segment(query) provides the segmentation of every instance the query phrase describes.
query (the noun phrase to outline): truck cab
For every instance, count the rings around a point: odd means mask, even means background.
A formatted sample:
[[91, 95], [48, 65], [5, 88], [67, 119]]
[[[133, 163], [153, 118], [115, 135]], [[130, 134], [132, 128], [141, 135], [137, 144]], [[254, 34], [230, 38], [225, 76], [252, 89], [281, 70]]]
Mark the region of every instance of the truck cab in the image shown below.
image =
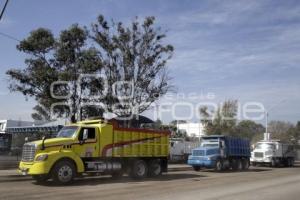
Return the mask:
[[294, 163], [295, 152], [293, 146], [294, 145], [285, 144], [281, 142], [278, 140], [262, 140], [264, 141], [257, 142], [254, 149], [251, 153], [251, 162], [254, 166], [258, 164], [267, 165], [271, 166], [269, 167], [274, 167], [282, 165], [288, 166], [292, 166]]
[[[43, 181], [51, 177], [56, 181], [62, 183], [71, 181], [74, 177], [76, 173], [81, 173], [85, 171], [84, 161], [87, 159], [91, 159], [99, 156], [99, 147], [98, 143], [101, 129], [95, 124], [74, 124], [63, 127], [57, 134], [56, 138], [44, 138], [41, 140], [29, 142], [24, 144], [22, 154], [22, 159], [19, 165], [19, 171], [24, 175], [31, 175], [36, 181]], [[58, 170], [56, 175], [54, 175], [54, 170]]]
[[201, 138], [200, 146], [192, 150], [192, 155], [189, 156], [188, 160], [188, 164], [192, 166], [196, 172], [197, 171], [204, 167], [205, 168], [212, 168], [218, 171], [231, 168], [240, 170], [244, 169], [248, 169], [250, 163], [249, 159], [250, 155], [250, 146], [249, 141], [239, 138], [232, 137], [228, 136], [217, 135], [213, 136], [206, 136]]

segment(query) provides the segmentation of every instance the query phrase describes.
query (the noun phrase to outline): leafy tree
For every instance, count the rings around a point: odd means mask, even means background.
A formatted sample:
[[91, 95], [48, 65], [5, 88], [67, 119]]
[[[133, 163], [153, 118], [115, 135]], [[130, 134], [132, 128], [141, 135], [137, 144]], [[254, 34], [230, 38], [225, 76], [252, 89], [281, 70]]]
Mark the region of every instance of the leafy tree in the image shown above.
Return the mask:
[[[155, 17], [146, 17], [141, 23], [136, 17], [129, 26], [125, 26], [121, 22], [115, 23], [108, 23], [101, 14], [96, 22], [92, 26], [92, 31], [91, 38], [95, 41], [105, 67], [105, 72], [108, 82], [108, 93], [104, 101], [108, 107], [108, 111], [112, 112], [118, 116], [122, 117], [130, 116], [134, 114], [138, 114], [148, 109], [151, 104], [170, 90], [170, 84], [166, 66], [167, 62], [171, 57], [173, 52], [173, 46], [164, 43], [163, 40], [166, 36], [164, 32], [154, 26], [155, 21]], [[121, 83], [115, 87], [112, 86], [117, 82]]]
[[163, 122], [159, 119], [157, 119], [154, 123], [154, 128], [157, 129], [161, 129], [163, 125]]
[[237, 106], [237, 100], [227, 100], [216, 111], [211, 111], [207, 109], [209, 108], [205, 106], [201, 108], [200, 109], [201, 121], [204, 125], [206, 134], [209, 135], [218, 134], [227, 135], [231, 135], [233, 132], [234, 128], [236, 124]]
[[[26, 53], [29, 57], [24, 61], [27, 66], [25, 69], [11, 69], [7, 71], [11, 81], [9, 88], [14, 92], [20, 92], [27, 97], [34, 97], [38, 104], [34, 109], [36, 112], [31, 116], [35, 119], [40, 120], [49, 120], [50, 116], [51, 106], [56, 103], [64, 103], [69, 106], [56, 106], [53, 112], [59, 116], [69, 116], [71, 121], [75, 121], [82, 118], [83, 113], [89, 113], [94, 110], [94, 115], [101, 115], [100, 111], [95, 112], [95, 109], [88, 108], [80, 109], [81, 105], [86, 99], [82, 98], [83, 90], [90, 90], [88, 86], [92, 85], [98, 92], [102, 89], [100, 84], [89, 84], [91, 80], [88, 81], [82, 80], [78, 88], [77, 81], [82, 73], [92, 73], [99, 72], [102, 68], [101, 60], [95, 48], [88, 48], [86, 44], [88, 38], [85, 30], [77, 25], [72, 25], [70, 28], [61, 32], [58, 38], [55, 38], [50, 30], [40, 28], [31, 32], [28, 38], [24, 39], [17, 47], [18, 50]], [[53, 90], [55, 94], [60, 96], [70, 94], [70, 98], [64, 99], [55, 99], [51, 93], [51, 84], [57, 81], [67, 81], [69, 84], [56, 85]]]
[[293, 144], [297, 144], [299, 148], [300, 142], [299, 144], [300, 140], [300, 121], [298, 121], [296, 125], [288, 130], [287, 133], [287, 135], [289, 135], [290, 140]]
[[247, 120], [242, 120], [244, 121], [240, 121], [234, 128], [234, 130], [232, 135], [241, 137], [249, 139], [252, 143], [254, 143], [258, 141], [263, 139], [263, 134], [265, 131], [265, 129], [263, 125], [253, 122], [255, 121]]
[[289, 142], [294, 142], [296, 143], [299, 138], [299, 122], [295, 127], [292, 123], [281, 121], [271, 121], [268, 125], [268, 130], [271, 134], [271, 138], [274, 139], [278, 139], [282, 141]]
[[[19, 51], [25, 52], [28, 56], [24, 63], [28, 66], [24, 69], [13, 69], [6, 71], [11, 81], [10, 90], [14, 92], [20, 92], [27, 97], [34, 97], [37, 102], [32, 117], [38, 120], [49, 120], [51, 110], [59, 117], [69, 117], [72, 122], [91, 116], [101, 116], [104, 112], [103, 108], [95, 106], [100, 103], [105, 103], [106, 109], [120, 117], [126, 116], [137, 115], [148, 109], [153, 102], [170, 90], [170, 78], [168, 74], [166, 65], [173, 52], [173, 46], [164, 43], [165, 33], [154, 26], [155, 17], [146, 17], [141, 23], [137, 18], [128, 26], [124, 26], [121, 22], [109, 24], [101, 14], [96, 23], [92, 24], [91, 28], [82, 28], [77, 25], [73, 25], [60, 33], [59, 37], [55, 38], [50, 30], [40, 28], [31, 32], [28, 38], [24, 39], [17, 47]], [[58, 84], [52, 85], [56, 96], [68, 96], [68, 98], [54, 98], [51, 92], [51, 84], [57, 81], [65, 81], [69, 84]], [[86, 76], [82, 78], [82, 74], [102, 75], [92, 77]], [[54, 110], [51, 109], [54, 104], [64, 104], [64, 106], [56, 106]], [[99, 98], [88, 98], [92, 95]]]

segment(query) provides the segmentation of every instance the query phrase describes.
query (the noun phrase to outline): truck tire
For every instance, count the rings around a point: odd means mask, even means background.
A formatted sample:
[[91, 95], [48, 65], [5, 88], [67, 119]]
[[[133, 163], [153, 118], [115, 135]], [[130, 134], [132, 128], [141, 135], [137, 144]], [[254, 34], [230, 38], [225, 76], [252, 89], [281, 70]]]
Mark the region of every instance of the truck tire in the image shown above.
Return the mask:
[[290, 167], [294, 167], [294, 158], [291, 158], [291, 163]]
[[271, 160], [270, 167], [277, 167], [277, 163], [275, 159], [274, 158]]
[[242, 171], [243, 170], [243, 166], [242, 161], [241, 159], [237, 159], [237, 169], [238, 171]]
[[130, 175], [132, 178], [137, 179], [141, 179], [146, 177], [148, 173], [148, 167], [145, 161], [141, 160], [135, 160], [132, 164]]
[[33, 175], [32, 178], [38, 183], [42, 183], [46, 182], [49, 178], [48, 174], [44, 174], [46, 175]]
[[288, 167], [293, 167], [294, 166], [294, 162], [293, 158], [289, 158], [288, 157], [287, 162]]
[[201, 169], [201, 167], [199, 166], [193, 166], [194, 171], [200, 171]]
[[219, 172], [223, 170], [223, 164], [222, 160], [218, 159], [217, 161], [216, 159], [215, 167], [215, 171]]
[[162, 169], [161, 164], [159, 160], [152, 160], [154, 161], [150, 161], [149, 165], [148, 176], [151, 177], [156, 177], [162, 174]]
[[72, 183], [76, 173], [75, 167], [73, 163], [71, 161], [67, 160], [62, 160], [55, 164], [55, 165], [52, 171], [52, 178], [55, 183], [60, 185], [64, 185]]
[[250, 165], [250, 163], [248, 159], [244, 159], [243, 161], [242, 159], [242, 169], [244, 170], [248, 170]]
[[233, 159], [234, 160], [231, 160], [230, 164], [233, 171], [236, 171], [238, 167], [237, 166], [237, 160]]

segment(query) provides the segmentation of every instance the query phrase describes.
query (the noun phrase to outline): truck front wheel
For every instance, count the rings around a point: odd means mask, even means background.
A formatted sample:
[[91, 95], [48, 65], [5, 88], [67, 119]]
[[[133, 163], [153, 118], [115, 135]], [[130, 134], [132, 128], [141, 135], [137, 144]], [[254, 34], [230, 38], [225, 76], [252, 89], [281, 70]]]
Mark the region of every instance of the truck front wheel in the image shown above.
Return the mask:
[[223, 170], [223, 162], [221, 160], [217, 160], [215, 166], [215, 171], [218, 171], [219, 172]]
[[75, 176], [75, 172], [76, 173], [74, 164], [71, 161], [67, 160], [62, 160], [55, 164], [55, 165], [52, 171], [52, 179], [53, 179], [55, 183], [60, 184], [70, 184], [73, 180]]
[[137, 160], [133, 162], [130, 175], [132, 176], [130, 177], [137, 179], [141, 179], [146, 177], [148, 173], [148, 168], [146, 162], [142, 160]]
[[201, 167], [199, 166], [193, 166], [194, 171], [200, 171], [201, 169]]

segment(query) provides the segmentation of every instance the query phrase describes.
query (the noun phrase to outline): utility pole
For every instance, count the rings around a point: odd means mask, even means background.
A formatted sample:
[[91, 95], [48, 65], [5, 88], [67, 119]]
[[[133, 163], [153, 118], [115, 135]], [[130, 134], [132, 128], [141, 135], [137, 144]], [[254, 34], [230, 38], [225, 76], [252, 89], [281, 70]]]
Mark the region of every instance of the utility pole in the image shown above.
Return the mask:
[[273, 109], [279, 105], [280, 104], [286, 101], [288, 99], [284, 99], [282, 100], [276, 104], [272, 106], [272, 107], [267, 110], [266, 108], [265, 111], [265, 134], [264, 139], [265, 139], [269, 140], [270, 138], [270, 134], [268, 132], [268, 119], [269, 111]]
[[2, 18], [2, 17], [7, 6], [9, 0], [6, 0], [6, 1], [0, 15], [0, 22]]
[[266, 120], [265, 125], [265, 132], [268, 133], [268, 111], [265, 111], [265, 117], [266, 115], [265, 120]]

